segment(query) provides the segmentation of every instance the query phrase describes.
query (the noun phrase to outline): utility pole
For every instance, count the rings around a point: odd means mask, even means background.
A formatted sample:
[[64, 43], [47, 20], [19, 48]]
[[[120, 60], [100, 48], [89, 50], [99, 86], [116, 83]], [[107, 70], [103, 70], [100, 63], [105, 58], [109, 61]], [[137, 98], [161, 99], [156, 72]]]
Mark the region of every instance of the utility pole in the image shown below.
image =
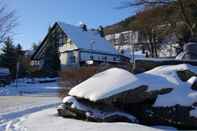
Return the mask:
[[19, 60], [16, 65], [16, 78], [15, 83], [16, 81], [16, 90], [18, 87], [18, 79], [17, 81], [18, 77], [18, 76], [20, 65]]

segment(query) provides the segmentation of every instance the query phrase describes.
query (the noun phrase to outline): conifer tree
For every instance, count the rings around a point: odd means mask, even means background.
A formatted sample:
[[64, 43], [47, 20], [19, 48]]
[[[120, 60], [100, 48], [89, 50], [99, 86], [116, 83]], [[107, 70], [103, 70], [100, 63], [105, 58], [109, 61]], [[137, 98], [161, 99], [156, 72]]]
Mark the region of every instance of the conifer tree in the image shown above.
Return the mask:
[[37, 43], [33, 43], [32, 46], [32, 50], [35, 51], [37, 50], [38, 46], [38, 44]]
[[13, 76], [15, 76], [16, 70], [17, 56], [16, 52], [15, 47], [13, 44], [13, 40], [12, 42], [11, 38], [7, 38], [5, 42], [4, 41], [4, 45], [2, 49], [2, 53], [0, 57], [1, 57], [1, 63], [0, 63], [2, 67], [10, 68], [9, 69], [10, 71]]

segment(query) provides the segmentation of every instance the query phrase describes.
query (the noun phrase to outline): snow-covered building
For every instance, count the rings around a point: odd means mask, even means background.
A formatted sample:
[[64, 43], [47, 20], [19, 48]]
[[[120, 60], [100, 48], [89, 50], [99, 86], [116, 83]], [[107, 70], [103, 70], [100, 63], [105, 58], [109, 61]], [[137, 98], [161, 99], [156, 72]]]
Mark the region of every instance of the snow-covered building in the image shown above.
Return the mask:
[[129, 58], [119, 54], [109, 41], [108, 41], [101, 37], [99, 33], [97, 31], [87, 30], [85, 28], [79, 27], [61, 22], [56, 22], [50, 30], [49, 32], [37, 49], [32, 56], [32, 65], [42, 66], [44, 61], [44, 56], [46, 52], [48, 38], [50, 33], [55, 33], [58, 37], [57, 41], [58, 45], [60, 60], [62, 68], [67, 67], [78, 67], [83, 66], [83, 65], [88, 63], [88, 61], [93, 61], [89, 63], [93, 64], [91, 63], [97, 64], [103, 63], [118, 64], [122, 64], [129, 61]]
[[[138, 31], [126, 30], [128, 31], [118, 32], [113, 34], [109, 34], [105, 36], [106, 39], [111, 42], [113, 46], [118, 52], [123, 53], [126, 57], [128, 53], [129, 54], [132, 54], [133, 50], [135, 52], [137, 52], [141, 51], [142, 53], [140, 57], [143, 56], [145, 56], [145, 53], [150, 54], [148, 45], [149, 41], [146, 38], [142, 32]], [[158, 49], [158, 56], [161, 57], [174, 57], [177, 55], [177, 51], [178, 47], [177, 40], [176, 36], [174, 34], [170, 35], [165, 37], [167, 38], [163, 39], [162, 43]], [[126, 51], [126, 55], [125, 53]]]
[[110, 41], [115, 49], [120, 53], [122, 53], [122, 54], [131, 58], [134, 51], [134, 54], [136, 54], [136, 51], [138, 55], [140, 51], [141, 52], [143, 53], [140, 53], [140, 58], [145, 56], [145, 50], [144, 43], [146, 43], [145, 38], [143, 38], [143, 36], [139, 31], [135, 31], [130, 30], [126, 31], [112, 34], [109, 34], [105, 36], [106, 40]]
[[145, 41], [144, 42], [142, 37], [141, 39], [142, 36], [139, 31], [135, 31], [129, 30], [127, 31], [111, 34], [106, 35], [105, 38], [110, 41], [111, 41], [112, 45], [119, 51], [126, 49], [132, 49], [134, 45], [136, 45], [135, 49], [139, 49], [140, 48], [138, 47], [143, 45], [139, 43], [144, 43]]

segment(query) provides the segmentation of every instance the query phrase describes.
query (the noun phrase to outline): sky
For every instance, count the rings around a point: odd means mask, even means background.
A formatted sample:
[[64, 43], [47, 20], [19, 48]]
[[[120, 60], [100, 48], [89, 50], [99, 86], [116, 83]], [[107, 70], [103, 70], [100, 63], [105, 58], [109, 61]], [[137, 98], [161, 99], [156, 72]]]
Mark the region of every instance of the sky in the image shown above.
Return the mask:
[[62, 21], [70, 24], [77, 25], [81, 22], [83, 22], [87, 24], [89, 28], [95, 28], [101, 25], [106, 26], [117, 22], [125, 18], [134, 14], [131, 8], [119, 9], [115, 8], [120, 6], [124, 2], [129, 0], [4, 0], [5, 3], [10, 10], [15, 10], [16, 12], [18, 26], [14, 28], [14, 32], [13, 39], [16, 44], [20, 43], [24, 49], [31, 49], [33, 43], [40, 43], [47, 33], [49, 25], [52, 25], [56, 21]]

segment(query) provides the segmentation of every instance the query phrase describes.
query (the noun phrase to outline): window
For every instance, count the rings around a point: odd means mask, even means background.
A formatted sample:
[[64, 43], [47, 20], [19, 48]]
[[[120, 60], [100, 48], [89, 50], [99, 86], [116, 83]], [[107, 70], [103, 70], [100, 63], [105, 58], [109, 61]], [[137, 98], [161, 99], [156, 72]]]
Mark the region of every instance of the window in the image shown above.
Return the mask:
[[76, 57], [74, 56], [70, 56], [70, 63], [75, 63], [76, 61]]
[[94, 57], [91, 55], [90, 58], [92, 61]]
[[64, 36], [61, 32], [58, 37], [59, 42], [59, 46], [64, 45]]
[[107, 57], [105, 56], [101, 58], [105, 61], [107, 61]]
[[59, 44], [60, 46], [64, 44], [63, 38], [59, 38]]

